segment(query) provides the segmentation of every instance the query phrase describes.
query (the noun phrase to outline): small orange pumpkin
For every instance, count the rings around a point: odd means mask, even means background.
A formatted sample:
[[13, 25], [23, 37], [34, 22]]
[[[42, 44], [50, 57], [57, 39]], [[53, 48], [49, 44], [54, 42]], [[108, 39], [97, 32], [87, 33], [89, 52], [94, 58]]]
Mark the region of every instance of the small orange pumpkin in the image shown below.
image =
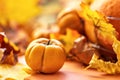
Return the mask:
[[64, 48], [62, 44], [62, 43], [57, 40], [53, 39], [39, 38], [41, 39], [37, 39], [31, 42], [28, 46], [25, 54], [25, 58], [26, 62], [30, 68], [31, 67], [34, 71], [38, 72], [49, 73], [53, 73], [58, 71], [63, 65], [66, 59], [66, 56]]

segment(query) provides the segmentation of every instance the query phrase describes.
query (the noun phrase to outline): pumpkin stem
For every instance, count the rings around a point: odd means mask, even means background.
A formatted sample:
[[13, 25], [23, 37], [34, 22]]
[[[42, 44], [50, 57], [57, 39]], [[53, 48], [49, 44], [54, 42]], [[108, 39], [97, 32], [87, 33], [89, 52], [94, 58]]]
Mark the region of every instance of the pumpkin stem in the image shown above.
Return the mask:
[[47, 44], [48, 46], [50, 43], [50, 39]]

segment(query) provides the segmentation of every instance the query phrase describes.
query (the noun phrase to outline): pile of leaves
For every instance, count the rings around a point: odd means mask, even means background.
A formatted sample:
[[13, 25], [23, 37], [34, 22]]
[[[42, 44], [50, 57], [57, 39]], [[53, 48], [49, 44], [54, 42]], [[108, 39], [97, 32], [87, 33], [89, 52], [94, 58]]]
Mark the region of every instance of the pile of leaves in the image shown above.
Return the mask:
[[26, 66], [18, 62], [18, 55], [20, 52], [20, 50], [13, 42], [9, 41], [9, 40], [5, 34], [4, 32], [0, 32], [0, 79], [3, 80], [22, 80], [29, 75], [29, 74], [24, 71], [24, 69]]
[[[85, 35], [84, 35], [87, 39], [90, 42], [90, 46], [96, 50], [94, 51], [93, 52], [93, 56], [87, 68], [94, 68], [98, 70], [98, 71], [102, 71], [107, 73], [109, 74], [113, 74], [120, 73], [119, 65], [120, 63], [119, 59], [120, 57], [120, 40], [119, 42], [117, 35], [118, 37], [118, 34], [112, 24], [110, 24], [106, 17], [102, 14], [101, 13], [96, 11], [92, 11], [89, 7], [89, 6], [83, 3], [80, 4], [81, 12], [79, 9], [78, 12], [79, 16], [84, 20], [85, 25], [82, 27], [85, 27]], [[67, 28], [66, 31], [68, 33], [64, 34], [51, 34], [51, 38], [54, 38], [60, 40], [65, 46], [66, 51], [68, 54], [69, 56], [70, 52], [70, 51], [73, 47], [74, 43], [77, 38], [82, 37], [83, 34], [77, 33], [78, 34], [71, 33], [75, 30], [71, 30]], [[107, 52], [105, 53], [104, 58], [102, 58], [103, 57], [103, 53], [104, 52], [98, 52], [98, 51], [100, 48], [101, 45], [103, 47], [101, 48]], [[95, 30], [93, 34], [95, 34], [94, 36], [92, 35], [90, 34], [92, 33], [87, 32], [87, 30], [91, 30], [91, 28], [95, 28]], [[80, 58], [79, 56], [79, 61], [82, 56], [84, 57], [82, 54]], [[115, 57], [111, 57], [111, 55], [112, 55]], [[115, 62], [114, 59], [114, 58], [116, 58]], [[78, 53], [76, 54], [80, 54], [82, 53]], [[102, 57], [101, 57], [101, 53], [102, 55]], [[89, 44], [87, 44], [88, 45], [89, 47]], [[90, 37], [92, 36], [92, 38]], [[91, 44], [92, 42], [92, 46]], [[72, 56], [74, 56], [73, 54]], [[97, 45], [99, 46], [96, 46]], [[112, 51], [112, 54], [111, 53]], [[108, 55], [110, 56], [107, 56]]]
[[[112, 45], [110, 46], [112, 47], [108, 49], [110, 50], [112, 48], [113, 51], [116, 55], [117, 60], [116, 62], [106, 61], [100, 58], [100, 57], [101, 56], [96, 53], [95, 52], [90, 62], [88, 67], [86, 68], [94, 68], [98, 70], [98, 71], [102, 71], [107, 73], [109, 74], [113, 74], [120, 73], [120, 68], [119, 70], [120, 65], [119, 67], [120, 61], [119, 62], [120, 58], [119, 60], [120, 57], [120, 41], [118, 40], [116, 31], [112, 24], [109, 23], [106, 17], [102, 14], [96, 11], [93, 11], [89, 8], [90, 7], [84, 4], [81, 4], [81, 6], [83, 9], [82, 8], [82, 13], [79, 14], [83, 16], [81, 16], [84, 20], [92, 23], [97, 31], [97, 34], [96, 34], [97, 36], [97, 41], [98, 39], [97, 44], [101, 43], [99, 42], [99, 38], [98, 38], [99, 36], [97, 35], [99, 33], [100, 33], [101, 37], [102, 35], [103, 43], [101, 44], [99, 44], [104, 46], [107, 47], [104, 45], [108, 44]], [[102, 54], [102, 52], [99, 52], [99, 54]], [[109, 56], [105, 56], [106, 58]], [[88, 26], [90, 26], [89, 24]], [[86, 25], [87, 27], [87, 24]]]
[[102, 35], [108, 39], [113, 41], [112, 47], [114, 51], [117, 56], [117, 62], [113, 63], [109, 61], [105, 61], [101, 59], [99, 59], [99, 55], [95, 54], [93, 56], [89, 64], [88, 68], [94, 68], [98, 70], [99, 71], [103, 71], [109, 74], [113, 74], [120, 73], [120, 68], [119, 70], [120, 66], [120, 42], [117, 38], [115, 32], [116, 32], [112, 24], [111, 24], [107, 21], [105, 16], [104, 16], [100, 13], [99, 12], [90, 10], [90, 9], [89, 7], [82, 4], [81, 6], [84, 8], [85, 12], [87, 15], [85, 19], [87, 18], [91, 19], [95, 26], [95, 28], [96, 26], [101, 34]]
[[0, 58], [1, 56], [0, 63], [2, 64], [6, 63], [4, 64], [9, 64], [13, 65], [17, 63], [18, 61], [18, 56], [17, 56], [20, 51], [20, 50], [13, 42], [9, 41], [10, 40], [6, 37], [5, 33], [1, 32], [0, 35], [0, 46], [1, 54]]
[[39, 4], [39, 0], [16, 0], [0, 0], [0, 80], [25, 80], [23, 79], [29, 75], [22, 69], [26, 66], [24, 65], [19, 63], [18, 58], [19, 55], [23, 55], [28, 44], [29, 44], [30, 40], [30, 38], [26, 30], [25, 29], [29, 27], [25, 25], [28, 21], [37, 16], [40, 14], [41, 8]]

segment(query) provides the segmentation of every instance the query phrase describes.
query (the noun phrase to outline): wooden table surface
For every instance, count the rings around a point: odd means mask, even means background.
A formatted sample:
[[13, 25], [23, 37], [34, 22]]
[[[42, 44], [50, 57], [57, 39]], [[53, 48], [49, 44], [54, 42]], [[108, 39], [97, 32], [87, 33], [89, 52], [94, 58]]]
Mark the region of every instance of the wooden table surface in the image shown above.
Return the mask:
[[[52, 74], [45, 74], [39, 73], [41, 74], [35, 74], [28, 76], [30, 77], [25, 78], [25, 80], [120, 80], [120, 74], [114, 75], [109, 75], [102, 72], [100, 72], [93, 70], [84, 70], [84, 69], [81, 65], [80, 63], [71, 61], [66, 61], [62, 68], [56, 73]], [[19, 61], [25, 64], [24, 58], [21, 59], [21, 57]]]

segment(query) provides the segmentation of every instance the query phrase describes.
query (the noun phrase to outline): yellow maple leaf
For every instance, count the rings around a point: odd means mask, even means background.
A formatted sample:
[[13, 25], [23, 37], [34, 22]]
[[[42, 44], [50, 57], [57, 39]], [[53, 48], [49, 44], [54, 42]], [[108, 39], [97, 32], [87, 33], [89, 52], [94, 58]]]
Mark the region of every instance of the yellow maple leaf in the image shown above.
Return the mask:
[[13, 21], [17, 22], [22, 23], [28, 20], [39, 13], [40, 9], [40, 7], [38, 5], [38, 0], [0, 0], [0, 23], [5, 25], [7, 21]]
[[66, 30], [66, 34], [50, 34], [50, 38], [56, 39], [62, 42], [65, 47], [66, 54], [67, 52], [68, 54], [70, 50], [73, 46], [75, 38], [76, 40], [79, 36], [80, 38], [80, 34], [76, 31], [68, 28]]
[[13, 66], [14, 65], [4, 64], [0, 64], [0, 80], [25, 80], [23, 79], [29, 76], [29, 74], [24, 71], [24, 69], [26, 66], [22, 64], [18, 63], [17, 64]]
[[80, 13], [81, 17], [86, 21], [92, 21], [91, 24], [92, 22], [95, 28], [96, 26], [96, 29], [100, 31], [104, 37], [105, 36], [108, 37], [109, 35], [109, 39], [114, 39], [112, 38], [116, 36], [115, 31], [116, 33], [115, 29], [112, 24], [109, 23], [107, 19], [102, 13], [95, 11], [91, 10], [88, 5], [87, 5], [83, 3], [82, 2], [80, 6], [82, 7], [82, 13]]

